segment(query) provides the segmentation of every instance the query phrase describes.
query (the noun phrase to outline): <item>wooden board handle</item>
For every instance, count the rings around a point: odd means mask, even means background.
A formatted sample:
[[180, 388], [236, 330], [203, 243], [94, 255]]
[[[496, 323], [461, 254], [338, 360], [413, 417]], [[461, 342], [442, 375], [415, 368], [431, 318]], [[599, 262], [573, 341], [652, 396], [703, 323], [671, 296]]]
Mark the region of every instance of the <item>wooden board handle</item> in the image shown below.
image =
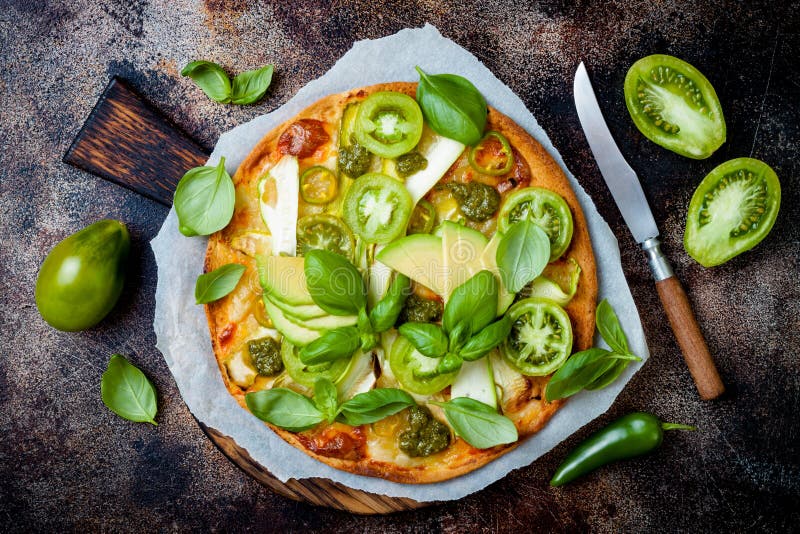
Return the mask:
[[137, 192], [169, 207], [177, 184], [187, 170], [205, 163], [209, 152], [171, 122], [130, 87], [124, 80], [114, 77], [109, 83], [64, 157], [63, 161], [100, 177]]
[[680, 282], [677, 277], [673, 276], [656, 282], [658, 293], [687, 365], [702, 399], [709, 400], [719, 397], [725, 389], [698, 324], [687, 296]]

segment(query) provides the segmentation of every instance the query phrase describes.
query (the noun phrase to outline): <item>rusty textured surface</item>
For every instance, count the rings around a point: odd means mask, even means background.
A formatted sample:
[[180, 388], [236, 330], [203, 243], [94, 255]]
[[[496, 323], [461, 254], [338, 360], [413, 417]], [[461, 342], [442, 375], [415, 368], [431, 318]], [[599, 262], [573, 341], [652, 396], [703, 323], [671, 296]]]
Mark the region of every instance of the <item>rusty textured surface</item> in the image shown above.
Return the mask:
[[[470, 2], [292, 2], [255, 6], [253, 2], [125, 0], [54, 2], [3, 0], [0, 15], [0, 318], [3, 336], [0, 366], [0, 521], [2, 530], [140, 530], [241, 529], [434, 532], [477, 531], [633, 531], [790, 530], [800, 524], [799, 375], [800, 321], [800, 199], [797, 163], [800, 159], [799, 7], [788, 2], [545, 2], [513, 9], [500, 0], [474, 5]], [[427, 21], [477, 56], [527, 103], [619, 237], [623, 264], [648, 335], [652, 356], [607, 414], [530, 466], [461, 501], [387, 517], [356, 517], [285, 500], [253, 482], [214, 448], [186, 409], [155, 343], [151, 325], [156, 274], [149, 242], [167, 213], [162, 206], [61, 163], [61, 158], [111, 75], [122, 75], [206, 148], [212, 146], [220, 132], [281, 105], [304, 84], [323, 73], [358, 39], [379, 37]], [[571, 102], [571, 76], [579, 59], [587, 60], [613, 133], [643, 180], [669, 254], [687, 288], [730, 393], [721, 401], [706, 404], [698, 399], [658, 303], [646, 267], [592, 161]], [[64, 236], [104, 216], [124, 220], [132, 231], [134, 251], [129, 280], [119, 305], [100, 326], [78, 335], [48, 329], [36, 312], [32, 294], [37, 269], [50, 247]], [[626, 69], [635, 59], [659, 51], [690, 60], [715, 84], [727, 116], [728, 142], [710, 159], [697, 162], [672, 154], [643, 139], [627, 116], [620, 90]], [[774, 230], [760, 246], [718, 268], [706, 270], [687, 258], [681, 244], [686, 207], [696, 184], [711, 168], [728, 159], [751, 154], [773, 165], [783, 183], [783, 206]], [[609, 419], [636, 409], [649, 410], [669, 420], [695, 422], [700, 432], [673, 434], [653, 457], [611, 466], [565, 489], [551, 490], [545, 482], [569, 448]], [[125, 353], [152, 378], [159, 392], [159, 427], [126, 423], [106, 410], [99, 398], [99, 378], [111, 352]], [[178, 70], [196, 57], [215, 60], [234, 72], [276, 62], [276, 78], [266, 98], [254, 107], [233, 107], [211, 103]]]

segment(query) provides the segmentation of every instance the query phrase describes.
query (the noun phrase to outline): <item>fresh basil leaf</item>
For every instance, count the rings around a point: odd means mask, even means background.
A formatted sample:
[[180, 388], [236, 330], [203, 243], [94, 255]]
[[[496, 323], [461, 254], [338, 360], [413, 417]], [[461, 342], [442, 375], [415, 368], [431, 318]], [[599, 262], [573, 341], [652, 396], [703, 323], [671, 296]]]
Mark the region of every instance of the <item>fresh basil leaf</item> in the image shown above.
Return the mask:
[[267, 390], [263, 390], [245, 394], [245, 400], [248, 408], [255, 416], [262, 420], [289, 431], [298, 432], [314, 427], [325, 419], [325, 415], [318, 409], [310, 399], [296, 392], [286, 388], [276, 388]]
[[102, 375], [101, 384], [101, 397], [104, 404], [114, 413], [125, 419], [136, 422], [147, 422], [157, 425], [154, 419], [157, 411], [156, 393], [153, 385], [140, 369], [136, 367], [119, 354], [113, 354], [110, 359], [107, 369]]
[[416, 97], [427, 123], [439, 134], [468, 145], [474, 145], [481, 139], [486, 123], [488, 109], [485, 98], [470, 81], [460, 76], [451, 74], [428, 75], [418, 65], [416, 69], [421, 77], [417, 88]]
[[307, 252], [304, 262], [304, 268], [307, 286], [312, 299], [317, 305], [333, 315], [357, 315], [366, 305], [366, 290], [362, 277], [354, 265], [341, 255], [322, 249], [315, 249]]
[[590, 384], [616, 364], [616, 360], [611, 357], [614, 353], [602, 348], [590, 348], [590, 349], [573, 354], [553, 376], [546, 386], [545, 396], [547, 401], [551, 401], [571, 396], [580, 391]]
[[338, 400], [338, 393], [335, 385], [328, 378], [320, 378], [316, 380], [314, 387], [314, 404], [325, 417], [329, 423], [333, 422], [337, 416]]
[[402, 274], [398, 273], [389, 288], [386, 294], [375, 306], [371, 311], [369, 315], [374, 333], [382, 333], [392, 328], [401, 312], [410, 291], [410, 281], [408, 277]]
[[200, 235], [209, 235], [224, 228], [230, 221], [233, 215], [235, 200], [235, 189], [231, 178], [225, 169], [223, 156], [216, 167], [206, 166], [196, 167], [190, 170], [182, 177], [177, 186], [174, 197], [174, 205], [179, 223], [179, 229], [182, 234], [189, 237]]
[[509, 336], [513, 323], [509, 316], [504, 316], [499, 320], [487, 326], [477, 334], [469, 339], [459, 352], [460, 356], [467, 361], [473, 361], [480, 358], [498, 346]]
[[612, 366], [610, 366], [608, 370], [593, 381], [590, 384], [586, 385], [584, 389], [592, 391], [604, 388], [614, 382], [622, 373], [627, 367], [630, 362], [629, 361], [617, 359]]
[[398, 330], [400, 334], [404, 337], [423, 355], [434, 358], [444, 356], [448, 349], [448, 338], [439, 326], [431, 323], [407, 322], [400, 326]]
[[231, 103], [239, 105], [253, 104], [262, 98], [271, 83], [273, 74], [274, 66], [270, 64], [259, 69], [242, 72], [234, 77], [232, 89]]
[[439, 406], [444, 410], [446, 418], [458, 436], [474, 447], [481, 449], [491, 448], [498, 445], [512, 443], [518, 440], [517, 430], [513, 422], [508, 418], [498, 413], [494, 408], [479, 401], [466, 397], [458, 397], [446, 402], [431, 402], [431, 404]]
[[231, 83], [229, 78], [225, 71], [220, 66], [215, 63], [207, 61], [193, 61], [186, 65], [181, 72], [181, 75], [190, 77], [203, 91], [208, 97], [217, 102], [226, 103], [230, 101], [231, 93]]
[[502, 237], [497, 249], [496, 258], [500, 276], [506, 289], [515, 293], [520, 291], [527, 284], [539, 276], [549, 261], [550, 255], [550, 241], [543, 229], [528, 219], [523, 219], [513, 224]]
[[472, 334], [470, 321], [467, 319], [461, 319], [452, 330], [449, 334], [448, 350], [452, 352], [457, 352], [461, 349], [471, 336]]
[[236, 263], [230, 263], [222, 266], [208, 273], [199, 276], [196, 281], [195, 292], [196, 304], [203, 304], [215, 301], [231, 293], [236, 287], [242, 276], [246, 270], [246, 266]]
[[347, 327], [342, 327], [327, 331], [315, 340], [301, 348], [298, 355], [301, 361], [307, 365], [313, 365], [326, 362], [330, 362], [341, 359], [350, 357], [357, 349], [360, 343], [359, 330], [355, 327], [349, 326]]
[[445, 332], [451, 332], [461, 320], [469, 321], [471, 333], [478, 332], [494, 320], [496, 316], [498, 293], [498, 284], [496, 278], [490, 271], [482, 270], [454, 290], [450, 296], [444, 310], [442, 324]]
[[340, 406], [340, 411], [347, 424], [354, 426], [373, 423], [415, 404], [414, 400], [409, 394], [402, 390], [393, 388], [377, 388], [367, 392], [358, 394]]
[[463, 364], [463, 358], [457, 353], [451, 352], [447, 352], [437, 364], [435, 376], [437, 375], [453, 373], [459, 370]]
[[629, 353], [629, 350], [626, 336], [620, 324], [618, 317], [611, 306], [606, 299], [603, 299], [596, 308], [596, 325], [598, 330], [603, 338], [613, 351], [622, 354]]

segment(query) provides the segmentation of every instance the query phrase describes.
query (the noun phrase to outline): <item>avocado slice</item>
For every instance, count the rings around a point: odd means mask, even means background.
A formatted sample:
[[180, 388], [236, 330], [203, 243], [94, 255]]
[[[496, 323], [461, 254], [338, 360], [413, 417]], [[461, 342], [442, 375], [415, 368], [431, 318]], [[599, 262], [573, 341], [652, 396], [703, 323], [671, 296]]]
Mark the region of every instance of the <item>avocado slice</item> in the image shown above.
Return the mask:
[[385, 265], [407, 276], [411, 279], [429, 288], [439, 295], [444, 295], [444, 281], [446, 273], [442, 256], [442, 241], [440, 237], [428, 234], [414, 234], [399, 239], [387, 245], [377, 255], [376, 259]]
[[304, 268], [304, 258], [300, 257], [276, 256], [256, 256], [257, 266], [260, 282], [265, 293], [290, 305], [297, 306], [315, 304], [307, 289]]
[[471, 228], [449, 221], [444, 221], [441, 226], [442, 252], [445, 277], [444, 294], [446, 300], [454, 289], [482, 270], [481, 256], [488, 242], [487, 238], [480, 232]]
[[306, 328], [290, 320], [281, 309], [274, 305], [268, 297], [263, 299], [267, 314], [271, 319], [275, 327], [288, 341], [297, 346], [303, 346], [317, 339], [321, 336], [321, 331]]
[[301, 305], [293, 305], [284, 301], [277, 295], [267, 294], [267, 296], [275, 306], [281, 309], [284, 313], [300, 320], [305, 320], [312, 319], [328, 315], [327, 312], [315, 304]]

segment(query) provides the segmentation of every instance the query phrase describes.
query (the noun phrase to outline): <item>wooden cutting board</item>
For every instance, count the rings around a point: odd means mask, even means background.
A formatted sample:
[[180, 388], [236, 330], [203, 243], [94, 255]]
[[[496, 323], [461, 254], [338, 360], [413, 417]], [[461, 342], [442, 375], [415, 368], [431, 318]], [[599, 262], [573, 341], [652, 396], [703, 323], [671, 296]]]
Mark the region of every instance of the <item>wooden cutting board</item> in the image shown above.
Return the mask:
[[[171, 206], [173, 194], [179, 180], [188, 169], [206, 164], [209, 153], [139, 95], [123, 80], [115, 77], [111, 80], [62, 160], [67, 163], [134, 191], [166, 206]], [[361, 514], [381, 514], [419, 508], [428, 504], [405, 498], [393, 498], [353, 489], [323, 478], [291, 480], [284, 483], [272, 476], [268, 469], [251, 458], [246, 450], [238, 446], [233, 439], [198, 421], [204, 432], [229, 459], [257, 481], [279, 494], [295, 500]]]

